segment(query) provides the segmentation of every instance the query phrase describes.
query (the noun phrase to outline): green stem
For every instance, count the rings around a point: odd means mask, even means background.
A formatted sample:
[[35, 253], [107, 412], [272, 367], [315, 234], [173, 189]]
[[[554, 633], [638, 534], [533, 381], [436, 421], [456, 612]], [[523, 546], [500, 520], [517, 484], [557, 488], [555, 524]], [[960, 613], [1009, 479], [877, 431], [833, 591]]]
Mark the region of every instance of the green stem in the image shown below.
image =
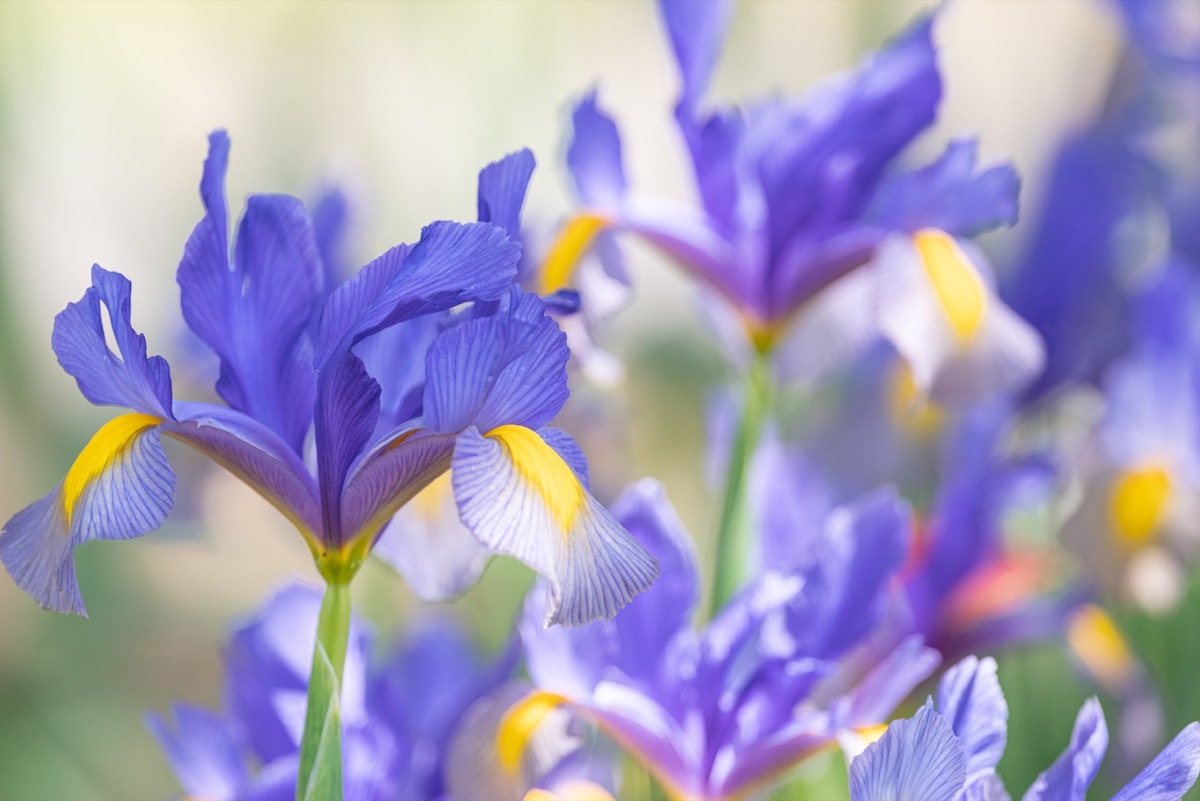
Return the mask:
[[750, 537], [750, 517], [747, 494], [747, 482], [749, 466], [758, 445], [762, 429], [770, 409], [771, 381], [769, 361], [766, 354], [758, 353], [749, 367], [745, 379], [741, 416], [728, 463], [717, 541], [716, 561], [709, 617], [715, 616], [726, 604], [742, 583], [746, 574], [747, 551]]
[[343, 794], [342, 780], [340, 694], [350, 626], [351, 598], [348, 583], [332, 582], [327, 585], [320, 611], [308, 694], [306, 718], [301, 746], [300, 763], [296, 794], [297, 801], [341, 801]]

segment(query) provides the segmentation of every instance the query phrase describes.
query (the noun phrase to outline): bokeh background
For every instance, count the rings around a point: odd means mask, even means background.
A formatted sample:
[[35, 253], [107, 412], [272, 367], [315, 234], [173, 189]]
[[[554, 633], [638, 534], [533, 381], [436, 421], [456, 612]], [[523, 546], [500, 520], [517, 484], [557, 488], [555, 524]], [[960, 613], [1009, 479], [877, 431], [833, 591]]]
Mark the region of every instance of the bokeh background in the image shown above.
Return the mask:
[[[349, 249], [361, 264], [436, 219], [473, 219], [478, 168], [517, 147], [532, 147], [538, 163], [525, 218], [549, 232], [571, 204], [562, 157], [568, 104], [594, 86], [622, 128], [629, 181], [637, 190], [689, 200], [688, 165], [671, 118], [677, 79], [656, 11], [651, 2], [292, 2], [218, 3], [8, 2], [0, 4], [0, 517], [5, 519], [55, 484], [108, 411], [91, 407], [56, 364], [48, 343], [53, 316], [83, 293], [93, 261], [133, 279], [134, 323], [172, 364], [180, 396], [209, 397], [211, 364], [190, 361], [173, 277], [184, 241], [202, 214], [197, 188], [209, 130], [225, 126], [234, 141], [228, 187], [232, 208], [250, 191], [288, 192], [309, 199], [333, 183], [348, 192], [353, 215]], [[130, 799], [171, 797], [179, 790], [142, 722], [145, 710], [164, 710], [172, 698], [217, 705], [220, 696], [222, 640], [230, 625], [288, 575], [317, 580], [302, 541], [269, 506], [237, 481], [178, 448], [170, 453], [181, 478], [177, 507], [164, 529], [135, 542], [90, 544], [76, 554], [90, 620], [46, 614], [0, 574], [0, 799]], [[938, 153], [949, 135], [978, 134], [985, 163], [1011, 158], [1023, 176], [1022, 209], [1037, 211], [1045, 167], [1058, 141], [1092, 114], [1114, 65], [1120, 34], [1117, 16], [1102, 0], [969, 0], [946, 6], [936, 29], [946, 90], [938, 125], [913, 147], [913, 161]], [[717, 502], [704, 483], [703, 398], [722, 373], [717, 351], [701, 332], [689, 287], [659, 255], [635, 245], [630, 248], [638, 291], [631, 308], [602, 331], [602, 342], [626, 361], [627, 379], [615, 388], [578, 387], [566, 423], [585, 443], [602, 494], [644, 474], [659, 477], [707, 555]], [[742, 3], [715, 81], [714, 96], [725, 101], [802, 90], [827, 74], [848, 68], [931, 2], [813, 0]], [[1021, 789], [1065, 744], [1077, 705], [1089, 692], [1056, 649], [1042, 647], [1007, 656], [1000, 671], [1013, 710], [1008, 753], [1001, 770]], [[516, 563], [496, 559], [480, 585], [451, 607], [490, 649], [503, 640], [531, 575]], [[399, 632], [418, 607], [395, 574], [373, 564], [356, 587], [358, 605], [384, 632]], [[1200, 647], [1185, 603], [1183, 613], [1138, 627], [1139, 645], [1195, 666]], [[830, 759], [800, 778], [815, 788], [837, 785], [839, 765]], [[1020, 225], [984, 240], [1003, 259], [1026, 235]], [[1194, 690], [1172, 701], [1178, 714], [1200, 715]]]

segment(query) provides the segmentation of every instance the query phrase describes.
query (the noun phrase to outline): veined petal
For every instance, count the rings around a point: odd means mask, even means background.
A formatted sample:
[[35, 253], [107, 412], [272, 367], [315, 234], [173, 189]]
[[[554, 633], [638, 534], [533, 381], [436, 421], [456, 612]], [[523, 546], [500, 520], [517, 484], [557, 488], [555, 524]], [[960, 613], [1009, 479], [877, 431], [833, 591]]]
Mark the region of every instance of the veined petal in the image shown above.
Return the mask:
[[401, 320], [450, 308], [466, 301], [498, 299], [513, 283], [520, 255], [520, 245], [508, 239], [503, 229], [488, 223], [460, 224], [442, 221], [430, 224], [423, 229], [420, 241], [414, 246], [400, 245], [380, 256], [330, 295], [321, 314], [315, 363], [322, 370], [339, 351], [347, 349], [366, 336]]
[[890, 237], [879, 246], [874, 267], [877, 272], [880, 328], [910, 364], [916, 385], [936, 401], [967, 404], [992, 396], [1018, 391], [1034, 378], [1044, 363], [1044, 349], [1039, 335], [997, 298], [966, 253], [947, 233], [926, 229], [910, 237]]
[[168, 421], [162, 425], [162, 432], [187, 444], [204, 454], [239, 478], [274, 506], [314, 545], [322, 524], [315, 483], [297, 454], [274, 432], [256, 420], [238, 411], [213, 403], [175, 403], [176, 422]]
[[477, 198], [478, 220], [498, 226], [505, 231], [512, 242], [520, 242], [520, 215], [529, 182], [535, 166], [535, 158], [530, 150], [522, 149], [486, 166], [479, 174]]
[[[55, 319], [52, 343], [60, 364], [66, 372], [74, 377], [82, 393], [94, 404], [122, 406], [162, 418], [171, 418], [172, 391], [169, 366], [161, 356], [147, 357], [146, 339], [131, 326], [131, 283], [122, 275], [94, 265], [92, 269], [92, 284], [79, 302], [69, 304]], [[100, 311], [101, 302], [106, 308], [118, 354], [114, 354], [107, 344]]]
[[431, 431], [448, 434], [474, 425], [485, 431], [508, 423], [539, 429], [556, 415], [569, 395], [565, 368], [569, 355], [565, 337], [554, 321], [544, 315], [544, 306], [535, 296], [523, 295], [510, 313], [465, 322], [441, 334], [431, 345], [427, 354], [424, 418]]
[[962, 746], [949, 725], [930, 705], [926, 705], [911, 719], [894, 721], [881, 739], [870, 745], [850, 766], [850, 793], [852, 801], [952, 801], [965, 784], [965, 759]]
[[347, 350], [327, 365], [320, 375], [315, 433], [319, 490], [321, 494], [322, 532], [327, 547], [338, 548], [344, 544], [350, 532], [343, 529], [341, 507], [343, 490], [350, 468], [362, 453], [376, 427], [379, 414], [381, 390], [378, 384], [367, 372], [361, 360]]
[[91, 539], [117, 540], [138, 537], [161, 526], [173, 502], [175, 477], [160, 446], [159, 418], [141, 414], [128, 414], [114, 419], [101, 428], [79, 455], [63, 482], [54, 490], [12, 517], [0, 534], [0, 558], [18, 586], [49, 610], [86, 615], [77, 582], [73, 557], [75, 547]]
[[315, 382], [306, 342], [300, 342], [308, 330], [315, 305], [323, 295], [324, 270], [309, 218], [300, 200], [282, 195], [250, 197], [239, 230], [235, 258], [231, 264], [226, 236], [226, 208], [223, 186], [228, 157], [228, 138], [221, 132], [212, 134], [201, 187], [207, 214], [190, 236], [177, 274], [184, 317], [189, 326], [222, 360], [217, 390], [232, 407], [260, 419], [299, 451], [310, 424]]
[[547, 577], [551, 582], [546, 624], [579, 625], [594, 619], [609, 618], [637, 594], [647, 588], [657, 573], [657, 564], [595, 499], [587, 492], [565, 462], [534, 431], [520, 426], [506, 425], [489, 431], [485, 438], [473, 426], [459, 435], [452, 464], [452, 481], [462, 520], [484, 544], [496, 551], [512, 555]]
[[1004, 751], [1007, 735], [1008, 708], [996, 675], [996, 662], [990, 657], [979, 659], [971, 655], [954, 666], [940, 679], [937, 696], [937, 711], [949, 722], [955, 734], [962, 743], [966, 760], [966, 773], [969, 780], [995, 769]]
[[365, 539], [368, 549], [392, 516], [449, 467], [454, 445], [454, 437], [419, 431], [402, 437], [358, 466], [347, 481], [345, 490], [341, 497], [342, 525], [347, 541]]
[[1182, 798], [1195, 783], [1200, 772], [1200, 723], [1193, 722], [1187, 726], [1128, 784], [1113, 797], [1111, 801], [1171, 801]]
[[1107, 748], [1108, 734], [1102, 710], [1097, 699], [1093, 697], [1085, 702], [1077, 716], [1069, 745], [1052, 766], [1040, 774], [1023, 797], [1023, 801], [1084, 801], [1088, 789], [1095, 776]]

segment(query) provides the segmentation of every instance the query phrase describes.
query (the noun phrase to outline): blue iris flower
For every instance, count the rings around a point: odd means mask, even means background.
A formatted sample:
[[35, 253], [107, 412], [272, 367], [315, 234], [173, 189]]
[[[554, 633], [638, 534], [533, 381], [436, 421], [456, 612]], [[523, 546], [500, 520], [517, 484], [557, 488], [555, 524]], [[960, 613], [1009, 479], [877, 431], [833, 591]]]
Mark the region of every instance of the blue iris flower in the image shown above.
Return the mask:
[[[773, 535], [777, 559], [727, 605], [702, 631], [691, 625], [700, 591], [694, 546], [657, 484], [647, 481], [631, 487], [613, 506], [618, 518], [658, 559], [663, 572], [656, 584], [614, 619], [574, 629], [542, 629], [541, 594], [530, 596], [522, 631], [529, 671], [538, 690], [511, 713], [512, 729], [534, 717], [529, 710], [564, 705], [595, 724], [651, 771], [673, 797], [704, 799], [736, 798], [767, 785], [800, 760], [831, 743], [840, 732], [880, 724], [911, 689], [934, 669], [939, 657], [913, 636], [896, 643], [889, 624], [893, 581], [907, 550], [910, 522], [906, 506], [887, 490], [831, 512], [822, 528], [806, 537], [791, 524]], [[512, 730], [501, 730], [500, 741], [520, 740]]]
[[[1009, 796], [995, 770], [1006, 745], [1008, 708], [997, 678], [995, 660], [968, 657], [946, 673], [939, 683], [936, 703], [931, 699], [913, 718], [894, 722], [878, 741], [868, 746], [850, 765], [850, 793], [852, 801], [879, 801], [920, 798], [924, 801], [1007, 800]], [[1085, 703], [1077, 717], [1069, 746], [1052, 766], [1040, 775], [1024, 796], [1024, 801], [1083, 800], [1107, 749], [1108, 734], [1100, 704], [1093, 698]], [[1114, 796], [1112, 801], [1166, 801], [1183, 797], [1200, 773], [1200, 723], [1189, 724], [1148, 766]]]
[[[497, 224], [437, 222], [425, 227], [417, 244], [393, 247], [339, 286], [329, 287], [314, 227], [300, 200], [280, 195], [250, 196], [231, 255], [224, 187], [229, 145], [224, 131], [212, 134], [200, 188], [206, 214], [188, 240], [178, 272], [184, 318], [193, 332], [220, 358], [217, 392], [228, 406], [175, 400], [167, 361], [147, 354], [146, 341], [131, 325], [130, 281], [95, 265], [92, 286], [56, 318], [52, 343], [60, 363], [90, 402], [132, 409], [101, 427], [54, 490], [11, 518], [0, 537], [0, 558], [19, 586], [50, 610], [85, 613], [74, 568], [73, 549], [92, 539], [132, 539], [160, 526], [171, 507], [176, 479], [161, 448], [163, 434], [194, 447], [242, 479], [282, 512], [301, 533], [326, 581], [347, 582], [356, 573], [390, 518], [421, 489], [450, 468], [454, 496], [464, 523], [487, 549], [515, 556], [551, 579], [547, 623], [577, 624], [613, 614], [654, 578], [655, 562], [586, 490], [586, 461], [570, 436], [547, 425], [567, 399], [565, 339], [539, 299], [511, 287], [521, 250]], [[414, 345], [406, 322], [475, 301], [486, 307], [456, 316], [437, 334]], [[495, 186], [490, 213], [499, 221], [519, 213], [524, 181]], [[418, 374], [393, 369], [402, 363], [424, 365]], [[106, 338], [101, 309], [106, 312], [115, 353]]]

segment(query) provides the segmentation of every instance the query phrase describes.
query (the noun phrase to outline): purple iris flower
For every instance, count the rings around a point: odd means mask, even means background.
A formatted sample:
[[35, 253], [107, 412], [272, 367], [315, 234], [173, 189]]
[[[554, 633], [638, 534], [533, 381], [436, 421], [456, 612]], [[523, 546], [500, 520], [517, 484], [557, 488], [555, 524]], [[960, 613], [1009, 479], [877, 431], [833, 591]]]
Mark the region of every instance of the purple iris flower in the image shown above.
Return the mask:
[[[50, 610], [85, 613], [72, 561], [74, 548], [91, 539], [132, 539], [160, 526], [171, 507], [175, 480], [161, 447], [162, 434], [187, 443], [230, 470], [280, 510], [299, 529], [326, 581], [347, 583], [360, 567], [389, 519], [415, 494], [449, 468], [455, 500], [464, 523], [489, 550], [513, 555], [551, 578], [547, 623], [577, 624], [612, 614], [651, 582], [656, 570], [653, 560], [585, 489], [586, 463], [576, 443], [563, 432], [546, 426], [567, 399], [565, 339], [538, 299], [511, 288], [521, 249], [495, 224], [438, 222], [425, 227], [418, 243], [393, 247], [340, 286], [329, 288], [312, 223], [299, 200], [277, 194], [249, 197], [231, 258], [224, 187], [229, 141], [223, 131], [212, 134], [200, 188], [207, 213], [189, 238], [178, 272], [185, 321], [221, 360], [216, 390], [229, 406], [174, 400], [168, 362], [147, 354], [146, 340], [131, 327], [130, 281], [96, 265], [91, 288], [57, 317], [52, 341], [60, 363], [91, 402], [133, 409], [102, 426], [55, 489], [10, 519], [0, 537], [0, 558], [19, 586]], [[472, 301], [497, 302], [491, 315], [462, 313], [417, 348], [407, 322]], [[422, 363], [419, 385], [395, 365]], [[493, 208], [520, 206], [502, 187]], [[116, 352], [110, 347], [101, 317], [103, 305]]]
[[[847, 360], [878, 334], [889, 338], [911, 364], [920, 391], [959, 404], [1024, 387], [1042, 367], [1042, 349], [1037, 334], [996, 297], [983, 255], [955, 239], [1016, 222], [1018, 179], [1008, 164], [978, 170], [974, 140], [954, 140], [936, 162], [912, 171], [895, 170], [896, 156], [933, 120], [941, 89], [932, 37], [933, 17], [923, 18], [850, 74], [831, 80], [797, 100], [771, 97], [744, 109], [703, 110], [702, 101], [729, 21], [731, 3], [664, 2], [660, 5], [684, 84], [675, 115], [692, 161], [701, 207], [628, 194], [617, 127], [589, 94], [575, 109], [568, 161], [583, 208], [567, 225], [543, 266], [544, 291], [572, 282], [581, 289], [583, 307], [629, 281], [611, 238], [612, 231], [630, 231], [657, 246], [723, 299], [713, 312], [736, 361], [744, 361], [750, 349], [782, 351], [782, 373], [810, 376], [822, 367]], [[586, 248], [597, 249], [601, 271], [586, 262], [574, 269]]]
[[[995, 771], [1006, 744], [1008, 711], [992, 659], [968, 657], [947, 672], [939, 683], [936, 703], [931, 699], [910, 719], [893, 722], [881, 739], [867, 747], [850, 765], [850, 793], [852, 801], [881, 801], [919, 798], [925, 801], [1007, 801], [1009, 794]], [[1083, 801], [1107, 748], [1108, 734], [1100, 704], [1093, 698], [1085, 703], [1077, 717], [1069, 746], [1050, 768], [1043, 772], [1025, 794], [1023, 801]], [[1191, 723], [1130, 782], [1113, 797], [1113, 801], [1166, 801], [1183, 797], [1200, 773], [1200, 724]]]
[[619, 519], [659, 560], [663, 572], [656, 584], [613, 620], [570, 630], [540, 628], [541, 596], [530, 596], [522, 631], [530, 677], [540, 692], [526, 700], [526, 707], [565, 705], [594, 723], [630, 754], [642, 761], [673, 797], [704, 799], [738, 798], [775, 780], [797, 762], [832, 742], [839, 732], [877, 724], [937, 665], [938, 657], [915, 637], [881, 648], [879, 643], [892, 637], [888, 627], [891, 584], [906, 552], [909, 527], [907, 508], [886, 490], [830, 513], [822, 530], [800, 538], [793, 527], [776, 533], [773, 554], [786, 554], [745, 588], [700, 632], [691, 625], [700, 591], [693, 544], [656, 483], [646, 481], [629, 488], [613, 507]]
[[[225, 713], [219, 714], [185, 704], [172, 705], [173, 725], [156, 714], [148, 716], [148, 725], [160, 743], [186, 794], [215, 801], [293, 799], [313, 642], [321, 596], [319, 591], [295, 583], [277, 591], [254, 617], [235, 631], [226, 653]], [[447, 619], [423, 622], [376, 665], [372, 660], [372, 634], [358, 617], [352, 619], [341, 708], [344, 731], [346, 797], [357, 799], [436, 799], [445, 797], [449, 747], [471, 706], [502, 687], [513, 672], [518, 649], [508, 646], [491, 659], [479, 659], [462, 633]]]
[[675, 116], [691, 157], [702, 209], [626, 196], [617, 129], [597, 108], [592, 95], [574, 113], [576, 136], [567, 156], [580, 193], [589, 208], [567, 229], [563, 259], [547, 265], [549, 284], [562, 283], [578, 252], [598, 230], [614, 225], [640, 234], [675, 257], [701, 280], [727, 297], [746, 317], [747, 326], [766, 332], [789, 316], [801, 302], [850, 269], [866, 262], [883, 231], [863, 218], [889, 162], [932, 121], [941, 92], [930, 35], [931, 20], [924, 19], [849, 76], [819, 87], [799, 102], [772, 98], [744, 110], [732, 108], [706, 113], [700, 108], [732, 15], [732, 2], [691, 3], [663, 1], [660, 8], [682, 77], [682, 90]]

